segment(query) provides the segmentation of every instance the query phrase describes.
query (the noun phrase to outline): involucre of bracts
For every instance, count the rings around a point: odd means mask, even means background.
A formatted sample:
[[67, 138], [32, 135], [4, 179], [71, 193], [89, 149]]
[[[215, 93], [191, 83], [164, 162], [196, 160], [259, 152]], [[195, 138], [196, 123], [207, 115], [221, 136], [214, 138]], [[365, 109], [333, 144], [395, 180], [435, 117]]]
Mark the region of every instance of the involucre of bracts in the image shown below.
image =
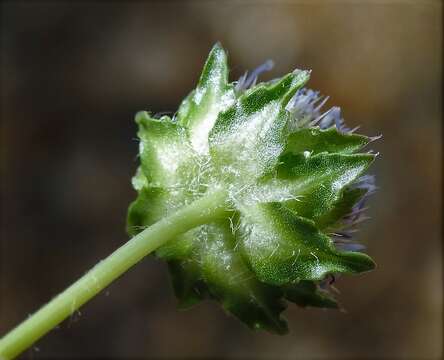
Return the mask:
[[373, 176], [363, 175], [376, 156], [370, 152], [360, 152], [373, 138], [356, 134], [345, 126], [338, 107], [334, 107], [322, 114], [321, 109], [326, 100], [319, 93], [304, 87], [309, 78], [310, 71], [296, 70], [278, 79], [257, 84], [258, 74], [273, 67], [269, 61], [251, 73], [247, 73], [236, 82], [229, 83], [226, 52], [217, 43], [210, 52], [197, 86], [183, 101], [174, 117], [153, 117], [148, 111], [136, 114], [140, 141], [140, 164], [132, 184], [139, 194], [128, 211], [128, 232], [132, 235], [210, 192], [222, 189], [227, 190], [226, 216], [194, 229], [170, 241], [156, 251], [156, 256], [167, 261], [175, 293], [183, 309], [205, 298], [216, 299], [229, 312], [254, 329], [264, 329], [281, 334], [288, 332], [286, 321], [280, 316], [288, 301], [304, 306], [338, 308], [338, 304], [331, 294], [328, 285], [337, 274], [353, 274], [372, 270], [375, 265], [371, 258], [359, 251], [363, 246], [352, 241], [354, 226], [362, 220], [366, 197], [375, 190]]

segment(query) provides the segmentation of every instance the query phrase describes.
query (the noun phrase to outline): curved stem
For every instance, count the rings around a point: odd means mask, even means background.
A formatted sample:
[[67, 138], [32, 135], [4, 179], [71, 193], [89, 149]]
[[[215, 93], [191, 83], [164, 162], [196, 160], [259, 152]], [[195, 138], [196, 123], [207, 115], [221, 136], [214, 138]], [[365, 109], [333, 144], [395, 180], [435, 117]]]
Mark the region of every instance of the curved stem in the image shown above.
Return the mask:
[[157, 222], [135, 236], [105, 259], [101, 261], [85, 275], [6, 335], [0, 341], [0, 360], [10, 359], [14, 358], [88, 301], [121, 275], [147, 255], [171, 239], [195, 227], [212, 221], [224, 212], [227, 195], [225, 191], [219, 191], [210, 193]]

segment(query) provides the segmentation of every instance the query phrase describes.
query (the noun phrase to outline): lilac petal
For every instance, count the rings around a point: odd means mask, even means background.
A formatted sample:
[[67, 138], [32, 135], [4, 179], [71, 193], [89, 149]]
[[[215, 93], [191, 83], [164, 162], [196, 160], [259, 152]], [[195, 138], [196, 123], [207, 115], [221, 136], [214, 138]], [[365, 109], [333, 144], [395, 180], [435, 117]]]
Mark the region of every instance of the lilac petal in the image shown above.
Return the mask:
[[373, 193], [377, 188], [375, 185], [375, 177], [372, 175], [365, 175], [358, 178], [351, 187], [352, 188], [357, 189], [362, 189], [367, 191], [367, 193]]
[[236, 84], [235, 89], [237, 91], [245, 90], [246, 88], [245, 86], [245, 82], [247, 78], [248, 74], [248, 72], [245, 72], [239, 79]]
[[270, 71], [274, 66], [274, 62], [271, 60], [267, 60], [266, 62], [257, 67], [249, 74], [247, 72], [242, 76], [239, 79], [235, 88], [236, 91], [239, 91], [246, 90], [251, 87], [255, 85], [260, 74], [266, 71]]
[[342, 251], [350, 251], [355, 252], [364, 250], [366, 248], [364, 245], [356, 243], [350, 243], [346, 244], [335, 244], [337, 250]]
[[317, 116], [320, 108], [326, 102], [325, 98], [319, 105], [315, 106], [318, 101], [322, 99], [318, 91], [314, 91], [306, 88], [303, 88], [298, 90], [289, 102], [287, 106], [287, 110], [300, 116], [309, 116], [310, 118], [314, 118], [316, 113]]
[[318, 126], [322, 129], [326, 129], [331, 127], [335, 124], [339, 131], [341, 124], [341, 117], [340, 108], [338, 107], [333, 107], [327, 112], [326, 112]]
[[[309, 125], [310, 126], [314, 126], [318, 124], [319, 122], [319, 126], [321, 129], [325, 129], [331, 126], [331, 118], [329, 117], [328, 116], [330, 112], [331, 112], [333, 108], [332, 108], [328, 110], [314, 119]], [[327, 118], [327, 120], [324, 119]]]
[[325, 96], [324, 98], [314, 110], [315, 112], [319, 112], [320, 110], [325, 104], [328, 101], [329, 97], [330, 96]]
[[362, 208], [353, 209], [351, 210], [353, 211], [346, 215], [345, 215], [343, 219], [347, 220], [352, 218], [362, 213], [367, 210], [368, 210], [368, 207], [360, 207]]

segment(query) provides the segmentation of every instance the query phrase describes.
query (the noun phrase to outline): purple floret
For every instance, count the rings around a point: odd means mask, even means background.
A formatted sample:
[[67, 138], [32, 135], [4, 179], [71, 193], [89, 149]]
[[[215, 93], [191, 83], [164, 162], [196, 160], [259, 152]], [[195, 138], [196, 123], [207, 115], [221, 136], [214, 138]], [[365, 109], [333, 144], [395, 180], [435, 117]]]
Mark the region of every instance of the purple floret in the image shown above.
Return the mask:
[[235, 89], [237, 92], [241, 92], [246, 90], [255, 85], [258, 79], [259, 75], [263, 73], [263, 72], [270, 71], [274, 66], [274, 62], [271, 60], [267, 60], [266, 62], [257, 67], [250, 73], [249, 74], [247, 70], [244, 75], [241, 76], [237, 82]]

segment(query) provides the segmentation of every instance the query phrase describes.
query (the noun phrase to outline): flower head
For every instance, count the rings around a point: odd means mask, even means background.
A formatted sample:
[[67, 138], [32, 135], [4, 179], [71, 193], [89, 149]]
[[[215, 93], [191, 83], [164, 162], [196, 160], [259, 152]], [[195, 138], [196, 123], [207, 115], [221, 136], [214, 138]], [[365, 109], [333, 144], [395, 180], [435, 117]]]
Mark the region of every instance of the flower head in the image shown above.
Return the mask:
[[296, 70], [278, 79], [258, 84], [259, 73], [272, 69], [273, 63], [268, 61], [250, 73], [245, 73], [237, 82], [229, 83], [226, 54], [220, 45], [216, 43], [210, 54], [196, 88], [182, 102], [175, 117], [156, 118], [145, 112], [138, 113], [136, 119], [139, 129], [141, 164], [132, 182], [139, 195], [130, 207], [128, 215], [128, 231], [132, 235], [210, 192], [224, 188], [226, 192], [226, 216], [214, 219], [174, 239], [156, 251], [157, 256], [167, 261], [176, 295], [182, 307], [187, 307], [205, 298], [216, 299], [228, 311], [252, 328], [285, 333], [288, 327], [281, 315], [288, 300], [301, 306], [339, 307], [327, 287], [338, 274], [368, 272], [375, 264], [352, 239], [355, 226], [364, 219], [365, 201], [374, 190], [374, 178], [364, 174], [376, 155], [359, 151], [374, 139], [358, 134], [346, 127], [338, 106], [326, 111], [322, 109], [328, 98], [304, 86], [309, 79], [310, 71]]

